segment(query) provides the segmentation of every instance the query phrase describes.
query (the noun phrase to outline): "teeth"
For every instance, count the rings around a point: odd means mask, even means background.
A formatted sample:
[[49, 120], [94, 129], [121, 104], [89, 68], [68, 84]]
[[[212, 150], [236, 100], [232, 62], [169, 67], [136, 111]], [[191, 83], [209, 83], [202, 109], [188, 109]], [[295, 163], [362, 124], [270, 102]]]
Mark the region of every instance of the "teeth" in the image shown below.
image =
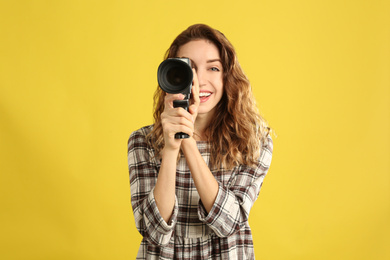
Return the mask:
[[211, 95], [211, 93], [207, 92], [201, 92], [200, 94], [199, 92], [199, 97], [207, 97]]

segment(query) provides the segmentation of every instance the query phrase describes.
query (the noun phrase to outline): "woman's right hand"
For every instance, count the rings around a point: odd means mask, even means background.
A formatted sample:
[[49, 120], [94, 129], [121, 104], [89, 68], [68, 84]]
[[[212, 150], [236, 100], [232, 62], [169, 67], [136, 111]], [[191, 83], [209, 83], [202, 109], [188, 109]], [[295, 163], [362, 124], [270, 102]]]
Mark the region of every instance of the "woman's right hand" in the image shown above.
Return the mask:
[[182, 139], [175, 139], [175, 133], [182, 132], [188, 134], [189, 136], [193, 136], [194, 129], [193, 116], [189, 112], [184, 109], [180, 107], [176, 108], [173, 107], [173, 100], [184, 100], [184, 94], [166, 94], [164, 104], [164, 110], [161, 116], [161, 120], [163, 131], [164, 140], [165, 144], [164, 149], [175, 150], [179, 151], [181, 145]]

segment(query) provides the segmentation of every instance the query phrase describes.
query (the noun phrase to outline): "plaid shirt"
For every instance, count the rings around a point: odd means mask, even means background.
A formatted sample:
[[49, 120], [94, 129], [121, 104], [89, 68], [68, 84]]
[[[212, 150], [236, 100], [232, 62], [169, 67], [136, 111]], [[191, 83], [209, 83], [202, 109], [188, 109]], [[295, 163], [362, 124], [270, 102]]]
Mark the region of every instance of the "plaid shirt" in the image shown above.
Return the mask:
[[[156, 159], [154, 149], [147, 145], [146, 136], [151, 130], [153, 126], [147, 126], [132, 133], [128, 142], [128, 162], [130, 178], [131, 198], [136, 227], [143, 237], [138, 253], [137, 259], [240, 259], [254, 259], [254, 253], [252, 236], [248, 221], [249, 212], [259, 193], [262, 183], [271, 163], [273, 144], [269, 136], [267, 145], [263, 145], [257, 167], [249, 167], [245, 165], [241, 165], [229, 170], [211, 171], [220, 185], [215, 202], [209, 213], [204, 209], [184, 156], [180, 157], [176, 172], [176, 193], [174, 210], [170, 220], [167, 224], [161, 216], [157, 208], [153, 192], [160, 167], [161, 161]], [[205, 161], [209, 166], [210, 155], [207, 142], [197, 142], [198, 149]]]

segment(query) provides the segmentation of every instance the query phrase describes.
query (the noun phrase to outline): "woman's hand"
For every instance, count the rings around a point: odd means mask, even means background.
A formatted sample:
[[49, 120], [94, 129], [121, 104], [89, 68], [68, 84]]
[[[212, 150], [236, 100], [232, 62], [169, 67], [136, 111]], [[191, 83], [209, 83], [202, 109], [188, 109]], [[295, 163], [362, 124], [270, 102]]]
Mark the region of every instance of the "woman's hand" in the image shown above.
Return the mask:
[[[174, 108], [173, 103], [174, 100], [184, 100], [184, 94], [166, 94], [165, 99], [165, 105], [163, 113], [161, 115], [161, 120], [163, 131], [164, 140], [165, 144], [164, 149], [175, 150], [179, 151], [181, 145], [182, 139], [175, 139], [175, 133], [182, 132], [188, 134], [189, 136], [193, 136], [194, 128], [194, 120], [192, 115], [184, 109], [180, 107]], [[198, 100], [199, 98], [199, 92], [198, 94]]]
[[193, 83], [191, 96], [193, 97], [191, 99], [192, 103], [189, 107], [189, 111], [193, 117], [194, 122], [195, 122], [198, 112], [198, 108], [200, 103], [199, 94], [199, 84], [197, 74], [195, 69], [193, 67]]

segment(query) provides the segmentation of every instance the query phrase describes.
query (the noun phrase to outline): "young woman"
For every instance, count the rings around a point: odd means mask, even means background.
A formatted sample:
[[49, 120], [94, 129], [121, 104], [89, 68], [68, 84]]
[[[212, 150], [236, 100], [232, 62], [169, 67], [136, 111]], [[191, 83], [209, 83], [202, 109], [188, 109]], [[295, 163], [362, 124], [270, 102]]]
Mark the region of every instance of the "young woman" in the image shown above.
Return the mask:
[[[181, 57], [190, 58], [194, 76], [189, 112], [181, 108], [173, 108], [173, 100], [183, 99], [183, 94], [166, 94], [158, 87], [155, 94], [154, 124], [140, 129], [131, 134], [128, 144], [128, 161], [129, 167], [132, 205], [137, 228], [143, 237], [138, 254], [137, 259], [255, 259], [251, 231], [248, 222], [249, 212], [258, 195], [261, 185], [270, 165], [273, 147], [268, 126], [258, 112], [249, 82], [239, 64], [233, 47], [222, 33], [206, 25], [198, 24], [189, 27], [176, 38], [168, 50], [165, 58]], [[176, 132], [185, 132], [191, 137], [187, 139], [174, 139]]]

